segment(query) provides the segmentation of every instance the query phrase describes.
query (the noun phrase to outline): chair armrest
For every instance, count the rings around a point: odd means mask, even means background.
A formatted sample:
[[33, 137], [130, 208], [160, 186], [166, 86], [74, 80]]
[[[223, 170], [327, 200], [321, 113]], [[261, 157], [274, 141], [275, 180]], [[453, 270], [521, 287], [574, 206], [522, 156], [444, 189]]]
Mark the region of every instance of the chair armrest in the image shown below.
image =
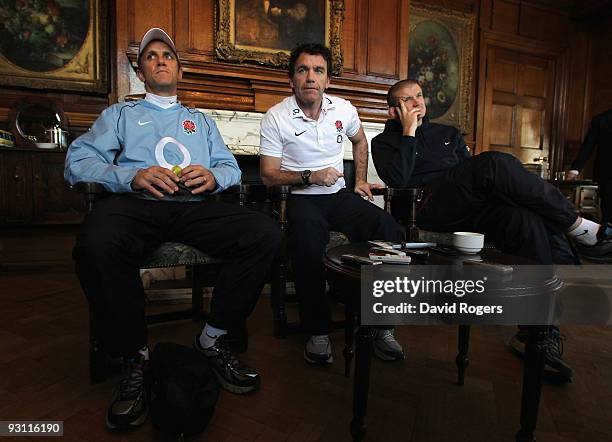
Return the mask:
[[402, 200], [408, 203], [408, 214], [407, 219], [403, 220], [402, 224], [406, 224], [408, 241], [416, 241], [418, 238], [418, 229], [416, 223], [416, 210], [417, 204], [422, 198], [422, 188], [402, 188], [386, 187], [379, 189], [372, 189], [372, 193], [375, 195], [381, 195], [384, 197], [385, 205], [385, 210], [390, 214], [392, 214], [392, 206], [393, 200]]
[[292, 185], [274, 185], [272, 186], [266, 186], [267, 190], [270, 195], [277, 195], [279, 196], [288, 195], [292, 193]]
[[275, 185], [273, 186], [267, 186], [267, 192], [271, 199], [276, 200], [278, 204], [277, 209], [276, 215], [278, 218], [279, 226], [282, 232], [285, 233], [287, 228], [287, 202], [289, 197], [292, 192], [292, 185]]
[[102, 184], [95, 182], [78, 182], [73, 186], [79, 193], [83, 194], [86, 206], [87, 212], [91, 212], [96, 201], [97, 201], [107, 193], [105, 189]]

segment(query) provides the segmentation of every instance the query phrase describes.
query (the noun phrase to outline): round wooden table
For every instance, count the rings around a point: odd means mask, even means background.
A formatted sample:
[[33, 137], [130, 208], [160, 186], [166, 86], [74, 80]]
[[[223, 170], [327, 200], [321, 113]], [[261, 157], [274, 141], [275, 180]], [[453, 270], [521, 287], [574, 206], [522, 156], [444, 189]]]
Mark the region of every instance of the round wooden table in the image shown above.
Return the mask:
[[[346, 342], [344, 352], [346, 366], [344, 371], [348, 374], [353, 355], [353, 347], [355, 324], [357, 328], [355, 352], [355, 374], [354, 381], [353, 414], [350, 430], [354, 441], [361, 441], [366, 433], [365, 419], [367, 407], [373, 340], [372, 326], [361, 324], [360, 312], [361, 290], [361, 266], [344, 263], [340, 257], [345, 254], [352, 254], [367, 257], [370, 247], [369, 243], [354, 243], [335, 247], [327, 251], [324, 261], [330, 283], [341, 293], [346, 307]], [[525, 327], [529, 330], [524, 363], [521, 409], [520, 428], [516, 435], [516, 442], [535, 442], [534, 433], [537, 421], [544, 365], [544, 343], [548, 335], [549, 325], [531, 325]], [[530, 284], [517, 287], [505, 284], [500, 289], [520, 293], [519, 299], [531, 293], [540, 294], [544, 291], [548, 293], [556, 293], [562, 288], [562, 282], [553, 274], [534, 279]], [[456, 360], [458, 371], [458, 384], [463, 386], [465, 374], [469, 361], [467, 356], [469, 344], [470, 325], [459, 325], [458, 340], [458, 353]], [[483, 249], [479, 255], [485, 261], [509, 266], [524, 265], [533, 265], [533, 262], [525, 258], [509, 255], [494, 249]], [[431, 252], [425, 259], [413, 259], [412, 264], [429, 265], [454, 265], [466, 256], [448, 256]]]

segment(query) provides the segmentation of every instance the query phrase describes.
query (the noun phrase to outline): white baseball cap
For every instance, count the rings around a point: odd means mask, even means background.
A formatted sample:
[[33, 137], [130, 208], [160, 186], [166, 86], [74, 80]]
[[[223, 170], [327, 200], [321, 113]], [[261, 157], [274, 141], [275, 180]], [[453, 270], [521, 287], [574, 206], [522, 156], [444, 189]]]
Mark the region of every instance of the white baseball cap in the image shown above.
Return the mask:
[[140, 67], [140, 60], [142, 53], [147, 46], [150, 42], [155, 40], [159, 40], [167, 44], [171, 49], [175, 55], [180, 65], [180, 61], [174, 42], [166, 32], [160, 28], [151, 28], [143, 36], [139, 46], [138, 55], [138, 64]]

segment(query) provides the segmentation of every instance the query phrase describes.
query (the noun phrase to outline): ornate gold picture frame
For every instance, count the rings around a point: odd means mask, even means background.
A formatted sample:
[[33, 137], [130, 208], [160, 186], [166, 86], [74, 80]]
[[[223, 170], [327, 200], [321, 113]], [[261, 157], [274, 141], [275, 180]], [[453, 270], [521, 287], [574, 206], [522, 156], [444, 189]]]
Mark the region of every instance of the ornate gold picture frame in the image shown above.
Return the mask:
[[249, 62], [271, 67], [287, 69], [290, 50], [299, 43], [316, 42], [324, 44], [329, 47], [332, 53], [332, 75], [340, 75], [342, 68], [342, 58], [341, 41], [344, 4], [343, 0], [304, 0], [279, 2], [256, 0], [218, 0], [215, 4], [215, 49], [217, 57], [221, 60], [235, 63]]
[[418, 3], [411, 3], [409, 31], [409, 77], [418, 81], [426, 98], [427, 113], [432, 121], [457, 127], [466, 134], [470, 129], [470, 100], [471, 94], [475, 19], [473, 14], [458, 12]]
[[19, 2], [6, 2], [0, 8], [0, 83], [4, 85], [46, 89], [98, 92], [102, 93], [107, 92], [108, 65], [107, 46], [107, 0], [23, 0]]

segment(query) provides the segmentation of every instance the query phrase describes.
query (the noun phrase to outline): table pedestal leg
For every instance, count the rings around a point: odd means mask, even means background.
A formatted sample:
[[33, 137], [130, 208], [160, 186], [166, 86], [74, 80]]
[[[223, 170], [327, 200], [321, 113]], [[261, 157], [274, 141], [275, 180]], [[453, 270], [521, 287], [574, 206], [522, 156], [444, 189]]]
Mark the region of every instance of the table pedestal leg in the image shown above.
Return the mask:
[[521, 428], [516, 435], [516, 442], [531, 442], [535, 441], [534, 433], [537, 421], [543, 374], [544, 364], [544, 350], [545, 342], [548, 332], [548, 326], [529, 326], [529, 334], [526, 346], [524, 365], [524, 372], [521, 409]]
[[469, 364], [469, 359], [467, 356], [469, 347], [470, 331], [470, 325], [460, 325], [458, 332], [458, 353], [456, 359], [456, 363], [458, 370], [458, 380], [457, 382], [459, 386], [464, 386], [465, 371]]
[[359, 441], [363, 440], [365, 433], [365, 420], [369, 388], [369, 383], [371, 363], [371, 358], [373, 350], [373, 329], [369, 326], [359, 326], [356, 345], [356, 357], [354, 386], [353, 409], [353, 419], [350, 426], [350, 430], [354, 441]]
[[350, 369], [354, 354], [355, 325], [355, 314], [352, 300], [346, 298], [345, 309], [345, 345], [343, 353], [345, 361], [345, 371], [344, 373], [347, 378], [350, 374]]

